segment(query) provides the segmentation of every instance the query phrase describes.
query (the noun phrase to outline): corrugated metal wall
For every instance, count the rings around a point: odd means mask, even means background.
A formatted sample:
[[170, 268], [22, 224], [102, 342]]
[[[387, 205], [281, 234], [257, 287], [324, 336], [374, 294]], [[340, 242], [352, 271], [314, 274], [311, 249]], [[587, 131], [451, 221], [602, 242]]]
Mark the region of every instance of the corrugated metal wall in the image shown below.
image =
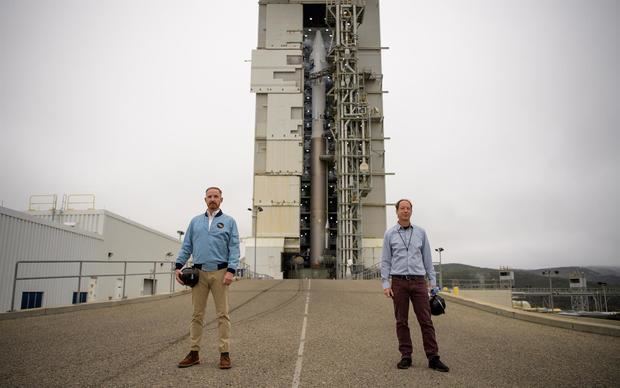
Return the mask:
[[30, 214], [36, 217], [57, 223], [66, 225], [70, 224], [76, 228], [86, 231], [103, 235], [104, 215], [104, 210], [85, 210], [83, 211], [56, 211], [54, 214], [50, 211], [31, 211]]
[[[109, 212], [105, 213], [104, 231], [105, 247], [107, 251], [101, 253], [113, 252], [113, 259], [122, 260], [163, 260], [176, 258], [180, 247], [180, 243], [178, 239], [156, 231]], [[169, 251], [173, 256], [171, 257], [165, 256]]]
[[[0, 280], [0, 311], [4, 312], [10, 309], [16, 262], [22, 260], [75, 260], [96, 259], [96, 253], [103, 245], [103, 239], [97, 235], [54, 224], [25, 214], [5, 208], [0, 208]], [[66, 285], [62, 282], [49, 280], [47, 284], [34, 284], [26, 282], [19, 284], [22, 290], [26, 288], [51, 287], [56, 289], [56, 293], [66, 293]], [[20, 270], [20, 276], [37, 276], [42, 265], [30, 264]], [[68, 263], [48, 270], [45, 275], [63, 274], [70, 270]], [[16, 300], [21, 300], [21, 291], [16, 293]], [[44, 305], [52, 296], [48, 294], [43, 301]]]
[[35, 211], [29, 213], [36, 217], [50, 221], [53, 219], [55, 223], [66, 225], [70, 222], [76, 228], [86, 230], [103, 236], [105, 243], [97, 253], [97, 257], [103, 259], [108, 257], [108, 252], [113, 253], [112, 260], [166, 260], [168, 251], [176, 256], [180, 246], [178, 239], [150, 228], [106, 210], [72, 210], [68, 211], [59, 211], [54, 214], [50, 211]]
[[[0, 313], [11, 309], [11, 299], [16, 262], [28, 260], [106, 260], [100, 263], [83, 263], [80, 291], [94, 294], [94, 299], [89, 296], [89, 301], [106, 301], [120, 298], [119, 293], [123, 283], [124, 260], [143, 260], [145, 263], [128, 263], [126, 269], [125, 296], [129, 298], [150, 295], [153, 287], [153, 293], [161, 294], [183, 289], [171, 277], [172, 262], [176, 258], [180, 245], [177, 239], [104, 210], [77, 211], [53, 215], [49, 212], [35, 212], [35, 216], [0, 207]], [[22, 280], [17, 282], [15, 296], [15, 309], [20, 309], [22, 292], [44, 292], [41, 308], [72, 304], [73, 292], [78, 290], [78, 278]], [[79, 263], [20, 263], [18, 277], [26, 278], [44, 276], [77, 276], [80, 272]], [[63, 225], [64, 222], [76, 222], [74, 227]], [[92, 233], [78, 229], [81, 227], [89, 229]], [[154, 265], [153, 261], [168, 261]], [[114, 255], [108, 259], [108, 252]]]

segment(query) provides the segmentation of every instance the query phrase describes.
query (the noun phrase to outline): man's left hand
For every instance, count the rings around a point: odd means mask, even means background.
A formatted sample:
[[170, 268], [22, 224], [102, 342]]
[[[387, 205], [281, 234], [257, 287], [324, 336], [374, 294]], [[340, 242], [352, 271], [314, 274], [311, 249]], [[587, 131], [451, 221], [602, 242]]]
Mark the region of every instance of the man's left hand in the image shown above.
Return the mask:
[[230, 272], [227, 271], [225, 274], [224, 278], [223, 283], [228, 286], [229, 285], [233, 282], [234, 275]]

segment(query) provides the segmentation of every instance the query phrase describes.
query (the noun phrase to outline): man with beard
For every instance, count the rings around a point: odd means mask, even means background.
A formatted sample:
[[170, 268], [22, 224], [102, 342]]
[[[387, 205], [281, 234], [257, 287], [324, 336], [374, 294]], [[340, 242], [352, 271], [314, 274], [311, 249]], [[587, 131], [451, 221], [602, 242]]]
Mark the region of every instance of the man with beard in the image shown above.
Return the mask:
[[205, 202], [207, 206], [206, 212], [195, 217], [191, 220], [176, 262], [176, 280], [182, 285], [181, 270], [191, 255], [193, 259], [194, 268], [200, 269], [198, 282], [192, 289], [192, 295], [193, 313], [190, 328], [190, 353], [178, 363], [178, 367], [183, 368], [192, 366], [200, 363], [199, 353], [204, 321], [204, 315], [209, 292], [212, 292], [216, 310], [218, 325], [220, 360], [219, 369], [231, 369], [231, 362], [229, 354], [229, 342], [231, 325], [228, 310], [228, 286], [232, 283], [239, 261], [240, 254], [238, 229], [235, 220], [221, 211], [220, 206], [223, 200], [221, 188], [215, 187], [209, 187], [206, 191]]

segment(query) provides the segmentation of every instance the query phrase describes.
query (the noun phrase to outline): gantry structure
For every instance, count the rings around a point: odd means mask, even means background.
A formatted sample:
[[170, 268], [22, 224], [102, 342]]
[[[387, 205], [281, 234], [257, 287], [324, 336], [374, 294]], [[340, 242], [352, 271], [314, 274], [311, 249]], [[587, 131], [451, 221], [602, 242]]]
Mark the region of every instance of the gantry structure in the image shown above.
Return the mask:
[[[253, 214], [254, 227], [251, 237], [246, 240], [246, 258], [257, 252], [257, 272], [273, 276], [351, 278], [379, 262], [385, 223], [385, 181], [381, 54], [378, 0], [328, 0], [310, 1], [262, 0], [259, 4], [259, 34], [258, 45], [252, 56], [252, 90], [256, 95], [256, 121]], [[318, 80], [324, 80], [326, 87], [325, 108], [319, 117], [313, 115], [313, 90]], [[324, 39], [328, 66], [317, 71], [312, 54], [315, 39]], [[324, 219], [314, 214], [317, 184], [316, 179], [321, 179], [321, 191], [325, 191]], [[312, 140], [312, 126], [316, 127], [318, 119], [323, 127], [319, 165], [312, 157], [317, 151], [317, 142]], [[317, 232], [316, 219], [325, 220]], [[317, 234], [321, 236], [317, 248]], [[318, 168], [324, 173], [316, 174]]]

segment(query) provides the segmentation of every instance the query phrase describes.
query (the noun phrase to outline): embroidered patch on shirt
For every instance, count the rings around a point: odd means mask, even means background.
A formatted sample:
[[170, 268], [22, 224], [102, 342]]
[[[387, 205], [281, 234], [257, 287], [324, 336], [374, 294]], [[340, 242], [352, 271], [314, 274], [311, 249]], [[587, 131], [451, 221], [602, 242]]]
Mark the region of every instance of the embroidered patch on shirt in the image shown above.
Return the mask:
[[222, 229], [224, 226], [224, 224], [222, 223], [218, 223], [217, 226], [218, 228]]

